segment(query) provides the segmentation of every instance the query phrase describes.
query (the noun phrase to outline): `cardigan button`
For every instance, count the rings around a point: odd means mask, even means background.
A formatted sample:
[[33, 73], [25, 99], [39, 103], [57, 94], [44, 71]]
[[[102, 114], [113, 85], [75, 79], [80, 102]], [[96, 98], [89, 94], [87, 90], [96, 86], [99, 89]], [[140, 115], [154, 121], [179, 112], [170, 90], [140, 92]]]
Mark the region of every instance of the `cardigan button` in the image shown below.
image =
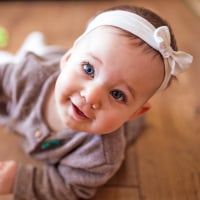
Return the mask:
[[36, 138], [40, 138], [42, 136], [42, 132], [38, 130], [38, 131], [35, 132], [35, 136]]

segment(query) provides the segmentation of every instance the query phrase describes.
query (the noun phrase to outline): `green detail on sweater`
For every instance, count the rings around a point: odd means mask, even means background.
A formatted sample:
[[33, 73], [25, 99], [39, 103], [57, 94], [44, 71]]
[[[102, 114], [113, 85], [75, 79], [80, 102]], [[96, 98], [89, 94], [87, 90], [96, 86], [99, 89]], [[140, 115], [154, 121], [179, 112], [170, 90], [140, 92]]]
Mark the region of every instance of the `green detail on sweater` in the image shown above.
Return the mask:
[[45, 149], [49, 148], [53, 146], [60, 146], [62, 144], [61, 141], [62, 140], [52, 140], [48, 141], [42, 144], [41, 148], [44, 150]]

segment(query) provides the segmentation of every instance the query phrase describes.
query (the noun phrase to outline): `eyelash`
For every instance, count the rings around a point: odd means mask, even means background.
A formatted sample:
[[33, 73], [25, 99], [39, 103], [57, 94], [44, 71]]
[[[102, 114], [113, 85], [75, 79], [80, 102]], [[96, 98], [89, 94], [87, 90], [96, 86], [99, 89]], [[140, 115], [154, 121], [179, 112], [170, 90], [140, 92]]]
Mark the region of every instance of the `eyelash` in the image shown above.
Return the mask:
[[[88, 62], [83, 62], [82, 64], [82, 68], [85, 74], [93, 78], [94, 78], [95, 72], [93, 65]], [[87, 71], [86, 66], [90, 66], [90, 70], [93, 70], [91, 71]]]
[[[117, 101], [120, 102], [127, 103], [127, 97], [122, 91], [118, 90], [114, 90], [110, 92], [111, 96]], [[120, 94], [119, 99], [116, 95], [117, 98], [114, 98], [114, 94], [116, 94], [116, 92], [119, 92]]]
[[[115, 101], [123, 103], [127, 103], [127, 97], [122, 91], [115, 89], [117, 90], [112, 90], [110, 93], [110, 94], [113, 98]], [[82, 65], [82, 69], [85, 74], [93, 78], [94, 78], [95, 72], [93, 65], [91, 64], [87, 61], [88, 62], [83, 62]], [[118, 99], [118, 97], [116, 98], [114, 97], [114, 93], [116, 96], [116, 92], [121, 93], [120, 95], [121, 95]], [[92, 68], [89, 70], [92, 70], [92, 72], [87, 71], [86, 66], [90, 66]], [[90, 74], [91, 73], [93, 74]]]

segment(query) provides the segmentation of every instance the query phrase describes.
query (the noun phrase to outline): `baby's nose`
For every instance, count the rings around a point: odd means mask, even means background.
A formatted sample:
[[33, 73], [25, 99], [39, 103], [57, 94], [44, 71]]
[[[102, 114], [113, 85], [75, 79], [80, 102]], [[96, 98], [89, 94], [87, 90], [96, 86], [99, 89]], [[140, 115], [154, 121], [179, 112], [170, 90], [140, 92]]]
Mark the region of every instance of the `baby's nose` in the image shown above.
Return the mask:
[[86, 88], [81, 91], [81, 96], [85, 98], [86, 103], [90, 105], [90, 107], [94, 109], [98, 109], [100, 108], [102, 104], [102, 100], [104, 95], [104, 90], [102, 85], [100, 84], [90, 84], [90, 85], [86, 87]]

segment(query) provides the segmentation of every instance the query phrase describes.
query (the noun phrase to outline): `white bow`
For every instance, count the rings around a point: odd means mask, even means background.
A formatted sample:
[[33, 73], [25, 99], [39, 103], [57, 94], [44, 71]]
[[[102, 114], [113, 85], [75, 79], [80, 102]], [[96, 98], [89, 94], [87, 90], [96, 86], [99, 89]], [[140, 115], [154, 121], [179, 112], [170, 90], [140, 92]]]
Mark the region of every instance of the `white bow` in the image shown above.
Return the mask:
[[165, 60], [166, 58], [171, 69], [170, 70], [170, 74], [176, 76], [187, 69], [192, 62], [193, 58], [191, 55], [186, 53], [182, 51], [174, 51], [171, 46], [170, 43], [171, 37], [170, 39], [170, 34], [169, 30], [167, 26], [162, 26], [158, 28], [157, 28], [154, 33], [154, 38], [157, 43], [158, 46], [157, 49], [162, 55]]

